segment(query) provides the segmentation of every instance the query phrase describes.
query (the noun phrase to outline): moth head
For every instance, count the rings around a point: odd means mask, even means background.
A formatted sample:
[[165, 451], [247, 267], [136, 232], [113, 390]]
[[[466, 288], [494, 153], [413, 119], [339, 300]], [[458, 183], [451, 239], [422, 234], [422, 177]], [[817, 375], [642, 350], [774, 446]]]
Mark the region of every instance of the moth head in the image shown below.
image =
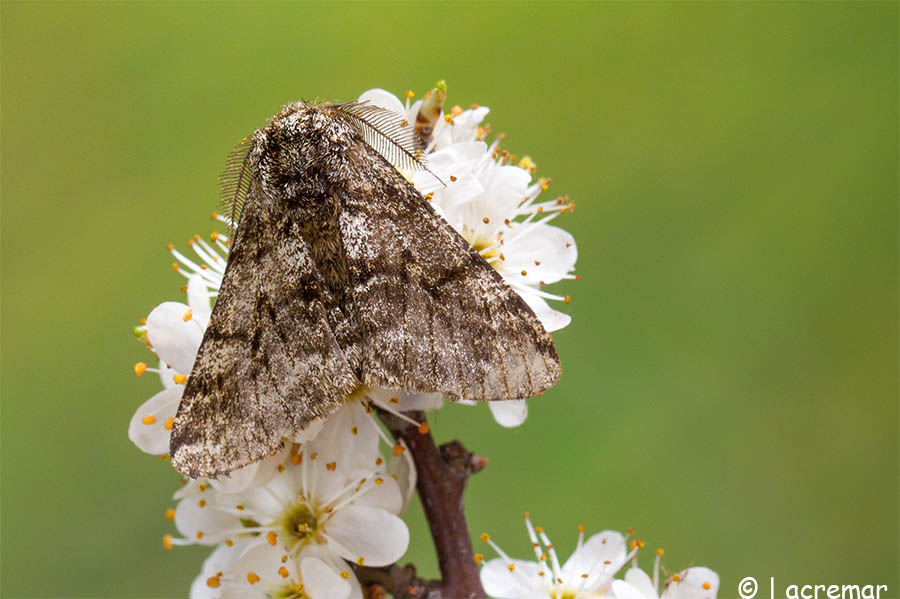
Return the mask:
[[348, 151], [357, 135], [355, 129], [344, 119], [337, 116], [333, 105], [298, 102], [287, 107], [261, 131], [260, 144], [259, 172], [263, 184], [284, 197], [291, 197], [304, 193], [316, 192], [326, 188], [333, 174], [345, 168]]

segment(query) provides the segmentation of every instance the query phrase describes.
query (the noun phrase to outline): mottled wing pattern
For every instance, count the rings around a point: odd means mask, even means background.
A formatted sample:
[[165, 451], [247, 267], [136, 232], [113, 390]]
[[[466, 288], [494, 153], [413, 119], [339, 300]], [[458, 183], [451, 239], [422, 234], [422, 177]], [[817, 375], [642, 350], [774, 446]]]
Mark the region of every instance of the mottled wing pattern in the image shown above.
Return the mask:
[[335, 410], [356, 384], [356, 378], [329, 326], [328, 312], [336, 300], [323, 282], [299, 228], [304, 220], [283, 203], [277, 204], [251, 186], [219, 295], [176, 416], [170, 448], [174, 468], [193, 477], [218, 475], [259, 460], [282, 446], [282, 437], [288, 437]]
[[552, 340], [530, 308], [488, 263], [456, 232], [402, 176], [370, 148], [361, 143], [354, 151], [366, 155], [350, 162], [367, 165], [365, 172], [349, 178], [349, 189], [340, 191], [342, 237], [359, 325], [362, 348], [361, 378], [363, 383], [418, 392], [441, 392], [457, 399], [482, 400], [521, 399], [546, 390], [559, 379], [560, 365]]

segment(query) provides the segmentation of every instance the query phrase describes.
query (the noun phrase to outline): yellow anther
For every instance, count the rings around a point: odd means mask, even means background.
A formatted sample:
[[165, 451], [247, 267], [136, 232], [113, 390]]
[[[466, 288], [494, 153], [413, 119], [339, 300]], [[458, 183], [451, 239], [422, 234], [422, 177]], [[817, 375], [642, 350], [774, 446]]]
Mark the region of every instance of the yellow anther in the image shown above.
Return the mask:
[[391, 397], [390, 396], [389, 401], [391, 404], [398, 404], [399, 402], [399, 398], [397, 397]]
[[170, 508], [166, 510], [165, 514], [165, 518], [170, 521], [174, 520], [175, 515], [175, 511], [174, 508]]
[[527, 270], [523, 269], [521, 272], [522, 277], [523, 276], [527, 276]]
[[285, 468], [286, 467], [282, 464], [279, 464], [277, 468], [278, 471], [280, 472], [284, 472]]
[[156, 420], [155, 416], [150, 415], [143, 418], [142, 419], [142, 424], [147, 425], [153, 425], [156, 421]]
[[488, 217], [485, 217], [482, 219], [484, 224], [489, 224], [490, 220]]
[[164, 428], [167, 430], [173, 430], [175, 417], [171, 417], [167, 419], [166, 419], [164, 423]]
[[409, 125], [409, 122], [405, 119], [401, 121], [400, 125], [401, 127], [405, 127]]
[[204, 534], [204, 532], [202, 531], [198, 531], [196, 534], [196, 538], [199, 540], [203, 538]]
[[291, 456], [291, 461], [293, 465], [300, 465], [302, 462], [302, 454], [298, 453]]
[[393, 448], [393, 455], [397, 457], [398, 457], [404, 453], [405, 449], [402, 445], [398, 444], [395, 444]]
[[515, 569], [515, 565], [513, 563], [509, 563], [507, 566], [508, 570], [512, 573]]
[[479, 553], [474, 555], [474, 560], [476, 564], [481, 564], [484, 558], [483, 554]]
[[210, 214], [210, 219], [213, 220], [217, 220], [218, 216], [219, 215], [215, 212], [214, 212]]
[[383, 462], [383, 458], [379, 457], [375, 460], [376, 465], [381, 465]]
[[585, 526], [583, 525], [578, 525], [577, 530], [582, 533], [585, 532]]
[[419, 434], [427, 434], [429, 431], [429, 424], [426, 422], [424, 422], [419, 425], [418, 430]]
[[444, 117], [445, 122], [452, 125], [454, 122], [453, 116], [450, 114], [446, 114]]
[[336, 468], [336, 462], [333, 461], [326, 464], [326, 467], [328, 471], [334, 472]]
[[583, 573], [582, 575], [581, 573], [581, 578], [586, 579], [590, 576], [589, 575], [588, 573]]
[[184, 313], [183, 317], [183, 321], [186, 322], [190, 321], [192, 318], [193, 314], [191, 309], [189, 309]]
[[203, 499], [200, 499], [197, 503], [198, 507], [205, 507], [206, 503], [207, 502]]
[[177, 374], [173, 376], [173, 381], [177, 384], [185, 384], [187, 378], [186, 375], [181, 374]]
[[455, 106], [451, 107], [450, 111], [453, 116], [459, 116], [463, 114], [463, 109], [458, 105], [453, 105]]
[[239, 511], [243, 511], [244, 510], [244, 506], [241, 504], [237, 504], [235, 507], [235, 509]]
[[172, 549], [173, 544], [172, 542], [173, 538], [171, 534], [165, 534], [162, 540], [164, 548], [168, 550]]
[[179, 269], [179, 265], [176, 263], [172, 263], [172, 267], [173, 271], [178, 271]]
[[210, 241], [214, 243], [217, 241], [219, 234], [217, 231], [213, 231], [210, 235]]
[[226, 539], [225, 542], [226, 546], [231, 547], [235, 544], [234, 543], [231, 539]]
[[542, 261], [536, 260], [534, 260], [534, 264], [537, 266], [540, 266], [541, 262]]
[[174, 247], [173, 244], [169, 243], [166, 246], [166, 250], [168, 251], [172, 251]]
[[681, 579], [679, 575], [678, 574], [674, 574], [672, 577], [672, 580], [677, 583], [681, 581]]
[[266, 536], [266, 539], [269, 545], [274, 546], [277, 544], [277, 533], [273, 531], [269, 531]]
[[219, 576], [214, 576], [207, 579], [206, 584], [211, 588], [217, 588], [220, 586], [221, 582]]
[[289, 576], [289, 572], [285, 566], [280, 566], [277, 572], [281, 577], [286, 578]]
[[548, 189], [548, 185], [546, 183], [542, 183], [540, 186], [540, 187], [542, 191], [546, 191]]
[[359, 565], [363, 565], [365, 560], [363, 560], [365, 559], [361, 556], [356, 559], [356, 563]]
[[571, 300], [570, 296], [566, 295], [564, 298], [564, 303], [569, 304]]
[[425, 197], [426, 200], [430, 202], [431, 201], [432, 201], [434, 195], [432, 191], [431, 193], [428, 193]]
[[664, 552], [663, 548], [659, 548], [656, 550], [656, 554], [659, 556], [663, 556], [664, 554]]
[[380, 485], [384, 483], [383, 478], [379, 477], [376, 477], [374, 482], [375, 482], [376, 485]]
[[456, 177], [452, 175], [449, 178], [451, 182], [453, 182], [457, 181], [457, 177]]
[[535, 527], [535, 532], [540, 533], [544, 532], [543, 531], [543, 528], [541, 527]]
[[201, 492], [206, 492], [204, 491], [208, 488], [206, 484], [202, 483], [199, 485], [198, 486], [198, 490]]
[[346, 570], [342, 570], [340, 573], [340, 575], [343, 579], [347, 579], [349, 578], [349, 574]]
[[406, 98], [410, 99], [414, 97], [415, 95], [415, 93], [413, 91], [409, 90], [405, 93]]
[[486, 542], [488, 541], [490, 537], [489, 537], [488, 533], [481, 533], [480, 538], [480, 539], [482, 542]]
[[147, 369], [147, 364], [143, 362], [137, 362], [134, 367], [134, 371], [137, 376], [141, 376]]
[[317, 459], [318, 455], [318, 453], [316, 452], [314, 452], [310, 454], [310, 459], [314, 460]]
[[351, 427], [351, 434], [356, 435], [358, 434], [358, 429], [356, 426], [352, 426], [354, 427]]
[[634, 534], [635, 530], [635, 528], [633, 527], [629, 527], [627, 530], [627, 532], [629, 535]]
[[249, 572], [247, 575], [247, 579], [248, 583], [252, 585], [258, 582], [259, 582], [260, 578], [257, 574], [253, 572]]
[[527, 512], [523, 512], [523, 517], [526, 519], [530, 519], [530, 513], [526, 511]]

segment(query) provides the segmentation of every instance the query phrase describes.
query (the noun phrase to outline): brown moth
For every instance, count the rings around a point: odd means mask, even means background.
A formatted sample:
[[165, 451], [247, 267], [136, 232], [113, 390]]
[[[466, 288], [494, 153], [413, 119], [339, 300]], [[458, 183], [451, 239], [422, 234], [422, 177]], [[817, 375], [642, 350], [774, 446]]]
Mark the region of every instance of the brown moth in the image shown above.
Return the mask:
[[560, 376], [560, 364], [550, 337], [530, 308], [391, 164], [420, 164], [421, 136], [399, 115], [364, 103], [314, 104], [299, 102], [289, 105], [237, 147], [223, 176], [235, 229], [224, 278], [175, 419], [169, 450], [174, 468], [192, 477], [221, 475], [261, 459], [283, 446], [281, 442], [335, 411], [359, 385], [417, 392], [439, 392], [453, 399], [480, 400], [523, 399], [552, 387]]

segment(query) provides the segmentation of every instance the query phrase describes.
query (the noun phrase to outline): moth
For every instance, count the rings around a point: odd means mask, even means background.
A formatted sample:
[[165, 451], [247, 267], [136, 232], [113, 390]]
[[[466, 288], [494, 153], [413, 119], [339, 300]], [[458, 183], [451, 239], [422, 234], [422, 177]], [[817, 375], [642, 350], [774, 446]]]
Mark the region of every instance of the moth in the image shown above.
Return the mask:
[[172, 466], [191, 477], [214, 477], [262, 459], [314, 422], [332, 414], [359, 385], [422, 393], [439, 392], [453, 399], [480, 400], [523, 399], [552, 387], [560, 376], [560, 363], [551, 339], [531, 309], [486, 261], [441, 217], [394, 165], [422, 165], [422, 136], [398, 114], [365, 103], [319, 104], [300, 102], [289, 105], [237, 147], [223, 176], [234, 230], [224, 278], [175, 418], [170, 444]]

